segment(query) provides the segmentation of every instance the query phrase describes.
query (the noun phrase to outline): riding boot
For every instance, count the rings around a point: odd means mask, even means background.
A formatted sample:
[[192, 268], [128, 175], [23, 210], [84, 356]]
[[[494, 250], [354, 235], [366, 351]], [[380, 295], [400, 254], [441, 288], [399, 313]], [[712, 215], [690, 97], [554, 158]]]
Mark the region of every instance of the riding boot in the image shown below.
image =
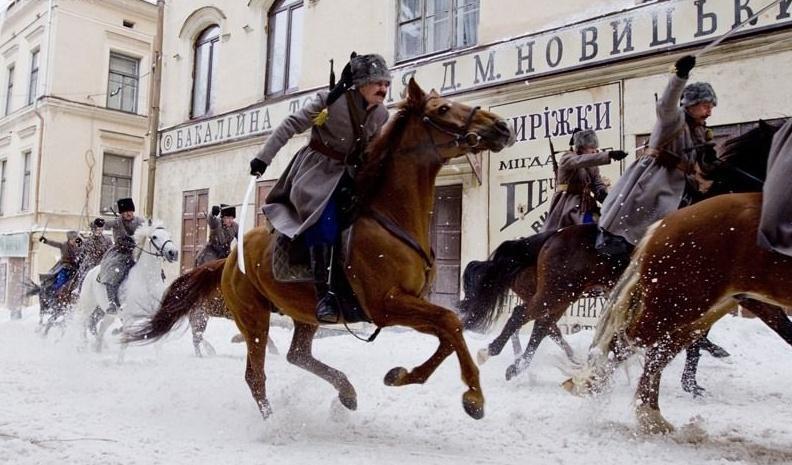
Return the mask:
[[634, 248], [626, 239], [620, 236], [612, 234], [600, 227], [595, 244], [595, 248], [598, 253], [614, 258], [629, 257], [629, 256]]
[[322, 323], [338, 323], [340, 314], [336, 297], [332, 285], [332, 247], [327, 245], [318, 245], [309, 248], [312, 271], [314, 276], [317, 301], [316, 312], [317, 320]]
[[119, 287], [118, 285], [108, 284], [106, 286], [107, 294], [110, 304], [107, 310], [107, 314], [116, 314], [120, 308], [120, 304], [118, 295]]

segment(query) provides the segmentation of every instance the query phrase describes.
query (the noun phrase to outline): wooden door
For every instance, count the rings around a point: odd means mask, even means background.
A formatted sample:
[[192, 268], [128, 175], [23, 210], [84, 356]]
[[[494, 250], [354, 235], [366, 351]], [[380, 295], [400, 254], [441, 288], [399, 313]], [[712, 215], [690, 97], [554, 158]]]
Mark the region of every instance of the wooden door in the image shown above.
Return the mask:
[[434, 303], [450, 309], [456, 309], [459, 303], [460, 283], [461, 239], [462, 201], [462, 185], [453, 185], [451, 186], [440, 186], [436, 188], [431, 231], [431, 241], [435, 254], [435, 260], [436, 276], [428, 299]]
[[181, 243], [181, 272], [182, 274], [194, 268], [196, 255], [207, 242], [207, 215], [209, 214], [208, 197], [208, 189], [184, 191], [183, 196], [182, 230]]

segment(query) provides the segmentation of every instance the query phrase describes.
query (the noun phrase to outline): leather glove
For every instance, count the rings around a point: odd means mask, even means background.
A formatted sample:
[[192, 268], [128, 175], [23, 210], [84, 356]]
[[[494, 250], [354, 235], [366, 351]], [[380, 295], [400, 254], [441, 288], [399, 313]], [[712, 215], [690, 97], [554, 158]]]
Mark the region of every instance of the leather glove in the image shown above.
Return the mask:
[[38, 242], [46, 243], [47, 241], [46, 237], [42, 236], [38, 239], [40, 241]]
[[595, 197], [596, 201], [602, 204], [606, 198], [608, 193], [606, 190], [600, 190], [596, 192], [595, 193]]
[[620, 150], [614, 150], [608, 152], [608, 156], [613, 160], [617, 161], [622, 160], [628, 156], [628, 153], [624, 151]]
[[105, 224], [105, 220], [102, 218], [96, 218], [93, 222], [94, 225], [98, 228], [103, 228]]
[[265, 162], [257, 158], [253, 158], [250, 162], [250, 174], [257, 177], [261, 176], [264, 173], [268, 166]]
[[687, 79], [691, 70], [692, 70], [696, 63], [696, 58], [691, 55], [686, 55], [678, 60], [675, 64], [675, 72], [678, 77], [683, 79]]
[[81, 246], [83, 241], [82, 238], [78, 237], [75, 240], [76, 245]]
[[217, 216], [219, 215], [221, 211], [220, 206], [214, 205], [216, 206], [212, 206], [211, 211], [211, 215], [213, 216]]

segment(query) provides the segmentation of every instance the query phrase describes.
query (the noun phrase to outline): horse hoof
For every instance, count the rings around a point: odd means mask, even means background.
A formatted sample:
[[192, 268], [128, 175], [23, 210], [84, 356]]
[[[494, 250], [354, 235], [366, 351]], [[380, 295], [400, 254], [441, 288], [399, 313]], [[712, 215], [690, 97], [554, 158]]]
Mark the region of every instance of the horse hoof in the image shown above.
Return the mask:
[[487, 362], [490, 356], [488, 348], [483, 348], [478, 351], [477, 356], [477, 361], [479, 365], [482, 365]]
[[463, 405], [465, 412], [474, 419], [478, 420], [484, 418], [484, 399], [480, 392], [471, 389], [463, 395]]
[[674, 427], [662, 416], [659, 409], [655, 409], [642, 405], [635, 408], [639, 424], [640, 430], [645, 434], [668, 434], [674, 431]]
[[511, 364], [507, 369], [505, 373], [505, 377], [507, 381], [509, 381], [513, 378], [519, 374], [517, 366], [515, 364]]
[[245, 342], [244, 336], [242, 334], [238, 334], [234, 336], [233, 336], [231, 340], [232, 343], [240, 343]]
[[339, 394], [338, 399], [342, 405], [346, 408], [351, 411], [355, 411], [357, 408], [357, 400], [356, 395], [346, 396]]
[[402, 367], [397, 367], [390, 370], [385, 376], [384, 380], [384, 384], [388, 386], [399, 386], [403, 384], [403, 379], [408, 375], [408, 371]]
[[271, 416], [273, 412], [271, 407], [268, 401], [264, 401], [262, 402], [258, 402], [258, 406], [263, 419], [266, 420]]

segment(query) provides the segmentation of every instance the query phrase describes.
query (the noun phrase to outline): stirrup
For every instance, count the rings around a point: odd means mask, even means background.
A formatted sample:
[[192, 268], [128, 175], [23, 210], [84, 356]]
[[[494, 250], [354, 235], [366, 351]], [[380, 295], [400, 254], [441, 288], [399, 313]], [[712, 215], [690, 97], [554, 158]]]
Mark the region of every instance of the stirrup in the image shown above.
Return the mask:
[[[331, 324], [336, 324], [340, 322], [340, 310], [338, 307], [337, 301], [334, 294], [330, 291], [329, 291], [318, 301], [315, 314], [317, 319], [320, 323]], [[320, 310], [332, 310], [321, 313]]]

